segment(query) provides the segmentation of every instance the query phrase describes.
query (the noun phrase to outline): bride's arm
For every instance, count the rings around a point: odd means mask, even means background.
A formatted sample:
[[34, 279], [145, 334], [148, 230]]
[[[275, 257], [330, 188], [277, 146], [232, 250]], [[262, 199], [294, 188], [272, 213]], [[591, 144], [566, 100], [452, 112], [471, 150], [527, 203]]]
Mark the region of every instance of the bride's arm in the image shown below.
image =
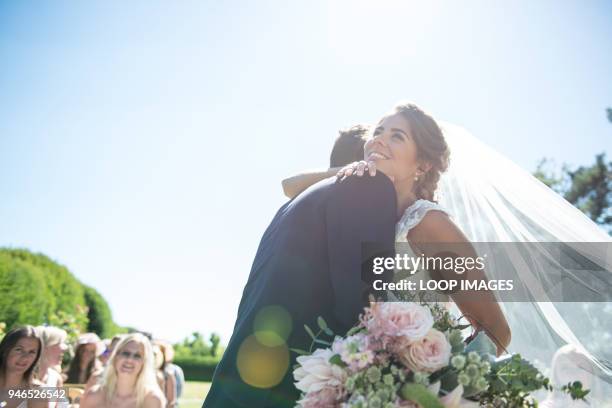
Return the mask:
[[342, 168], [337, 167], [335, 168], [331, 168], [327, 170], [317, 171], [308, 171], [282, 180], [282, 187], [285, 195], [289, 198], [293, 198], [312, 185], [320, 181], [333, 176]]
[[[408, 235], [409, 242], [413, 243], [427, 256], [436, 256], [445, 246], [458, 256], [475, 258], [477, 255], [472, 245], [462, 232], [445, 213], [438, 211], [430, 211], [417, 226], [412, 229]], [[476, 329], [483, 329], [497, 345], [497, 355], [503, 354], [511, 341], [511, 332], [505, 317], [493, 294], [488, 291], [480, 291], [476, 292], [460, 292], [450, 295], [462, 313]], [[484, 271], [473, 269], [464, 274], [470, 280], [487, 280]], [[434, 244], [435, 248], [427, 244]]]

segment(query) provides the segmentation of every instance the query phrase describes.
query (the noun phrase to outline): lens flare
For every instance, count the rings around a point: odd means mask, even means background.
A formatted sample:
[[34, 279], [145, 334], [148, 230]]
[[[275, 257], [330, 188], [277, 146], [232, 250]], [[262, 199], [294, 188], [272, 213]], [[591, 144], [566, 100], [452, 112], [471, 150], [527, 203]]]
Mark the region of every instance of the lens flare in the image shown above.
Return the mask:
[[242, 380], [246, 383], [254, 387], [261, 388], [270, 388], [281, 382], [289, 367], [289, 350], [285, 344], [272, 347], [267, 346], [259, 342], [255, 336], [251, 335], [244, 340], [238, 352], [237, 359], [237, 369]]
[[283, 306], [271, 305], [261, 309], [256, 316], [254, 322], [254, 332], [257, 339], [261, 344], [270, 347], [274, 347], [284, 345], [290, 334], [292, 329], [292, 320], [290, 315]]

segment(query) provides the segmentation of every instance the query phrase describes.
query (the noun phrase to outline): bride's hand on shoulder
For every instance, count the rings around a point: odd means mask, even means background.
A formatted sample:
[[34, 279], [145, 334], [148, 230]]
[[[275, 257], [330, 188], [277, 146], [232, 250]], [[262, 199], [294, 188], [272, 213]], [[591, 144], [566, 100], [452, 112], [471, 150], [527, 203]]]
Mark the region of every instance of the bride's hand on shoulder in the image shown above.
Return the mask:
[[348, 177], [352, 176], [356, 176], [360, 177], [364, 175], [367, 171], [370, 176], [376, 176], [376, 166], [375, 162], [362, 160], [363, 161], [354, 162], [347, 165], [340, 169], [336, 175], [337, 178], [342, 181]]

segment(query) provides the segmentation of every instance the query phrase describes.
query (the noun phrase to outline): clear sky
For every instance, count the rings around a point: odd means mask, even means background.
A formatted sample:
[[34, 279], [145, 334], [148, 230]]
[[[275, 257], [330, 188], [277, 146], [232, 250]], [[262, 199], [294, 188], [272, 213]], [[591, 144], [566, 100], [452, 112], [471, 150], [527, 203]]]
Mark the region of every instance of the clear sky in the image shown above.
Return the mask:
[[175, 341], [195, 331], [220, 333], [225, 343], [229, 338], [241, 294], [260, 236], [283, 199], [279, 181], [300, 169], [325, 166], [337, 129], [361, 122], [373, 122], [400, 99], [412, 99], [439, 118], [462, 125], [486, 143], [531, 171], [542, 156], [573, 165], [589, 164], [598, 152], [612, 153], [612, 125], [606, 121], [605, 108], [612, 105], [612, 4], [608, 1], [473, 1], [453, 2], [396, 0], [296, 1], [95, 1], [81, 2], [0, 0], [0, 246], [24, 247], [44, 253], [68, 267], [80, 280], [98, 289], [109, 302], [118, 324], [135, 326]]

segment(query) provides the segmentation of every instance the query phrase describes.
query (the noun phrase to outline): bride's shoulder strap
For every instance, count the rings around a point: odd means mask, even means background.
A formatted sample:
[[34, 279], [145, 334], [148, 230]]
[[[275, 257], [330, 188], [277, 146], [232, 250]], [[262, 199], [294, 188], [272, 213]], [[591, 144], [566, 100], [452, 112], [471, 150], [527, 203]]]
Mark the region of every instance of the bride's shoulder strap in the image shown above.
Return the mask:
[[423, 199], [419, 199], [406, 209], [402, 217], [396, 227], [396, 241], [400, 241], [402, 242], [406, 241], [408, 232], [420, 223], [428, 212], [432, 210], [441, 211], [450, 216], [449, 212], [444, 207], [437, 203]]

